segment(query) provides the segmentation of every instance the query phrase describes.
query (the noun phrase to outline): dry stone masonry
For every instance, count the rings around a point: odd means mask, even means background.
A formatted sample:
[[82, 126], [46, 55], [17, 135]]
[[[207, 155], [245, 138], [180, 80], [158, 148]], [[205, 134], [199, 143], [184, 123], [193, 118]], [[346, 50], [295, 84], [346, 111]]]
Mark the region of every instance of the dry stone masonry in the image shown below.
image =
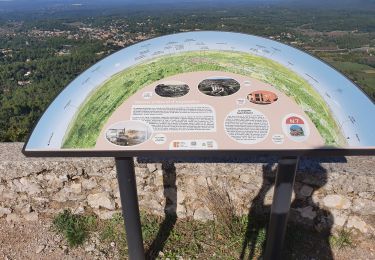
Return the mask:
[[[36, 221], [41, 217], [50, 217], [67, 208], [78, 214], [93, 213], [103, 219], [111, 218], [114, 213], [121, 212], [121, 204], [113, 158], [26, 158], [21, 154], [22, 143], [0, 143], [0, 218], [6, 218], [7, 222]], [[169, 162], [157, 163], [139, 159], [136, 163], [136, 175], [141, 209], [150, 213], [161, 215], [165, 212], [176, 212], [179, 218], [190, 217], [200, 220], [212, 219], [226, 211], [232, 211], [236, 214], [261, 213], [269, 213], [273, 192], [273, 185], [276, 167], [275, 158], [252, 158], [253, 163], [232, 162], [228, 163], [173, 163]], [[319, 159], [301, 159], [293, 196], [291, 220], [319, 229], [347, 227], [352, 228], [369, 235], [375, 235], [375, 157], [345, 157], [323, 162]]]

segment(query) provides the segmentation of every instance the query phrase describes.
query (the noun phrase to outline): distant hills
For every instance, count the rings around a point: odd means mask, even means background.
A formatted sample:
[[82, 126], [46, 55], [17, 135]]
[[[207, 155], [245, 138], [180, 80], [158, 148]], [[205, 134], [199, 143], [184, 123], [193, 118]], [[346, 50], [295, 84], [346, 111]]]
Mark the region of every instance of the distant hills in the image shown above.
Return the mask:
[[153, 5], [157, 4], [178, 6], [179, 5], [190, 5], [194, 4], [194, 6], [201, 5], [211, 5], [218, 6], [218, 3], [223, 4], [226, 6], [242, 4], [253, 5], [279, 5], [293, 7], [314, 7], [337, 8], [362, 8], [366, 9], [373, 8], [375, 12], [375, 0], [297, 0], [233, 0], [229, 1], [225, 0], [151, 0], [75, 0], [32, 0], [34, 1], [26, 0], [0, 0], [0, 9], [4, 11], [14, 11], [19, 10], [26, 11], [30, 10], [31, 11], [54, 8], [65, 8], [69, 7], [74, 8], [85, 8], [123, 6], [148, 5]]
[[357, 8], [355, 9], [362, 8], [366, 9], [370, 8], [374, 8], [373, 11], [375, 11], [375, 0], [281, 0], [277, 2], [287, 5], [301, 6], [301, 7], [305, 6], [306, 7], [316, 7], [333, 8], [337, 9], [348, 8]]
[[[120, 13], [136, 11], [177, 10], [199, 9], [203, 11], [207, 8], [214, 9], [222, 9], [249, 7], [266, 7], [275, 8], [279, 7], [286, 8], [295, 8], [304, 9], [308, 8], [319, 9], [335, 9], [356, 10], [375, 11], [375, 0], [229, 0], [134, 0], [31, 0], [0, 0], [0, 20], [11, 19], [27, 19], [46, 17], [53, 15], [55, 17], [71, 15], [80, 16], [99, 14], [103, 14], [108, 15], [114, 13]], [[26, 16], [25, 13], [32, 13], [32, 16]]]

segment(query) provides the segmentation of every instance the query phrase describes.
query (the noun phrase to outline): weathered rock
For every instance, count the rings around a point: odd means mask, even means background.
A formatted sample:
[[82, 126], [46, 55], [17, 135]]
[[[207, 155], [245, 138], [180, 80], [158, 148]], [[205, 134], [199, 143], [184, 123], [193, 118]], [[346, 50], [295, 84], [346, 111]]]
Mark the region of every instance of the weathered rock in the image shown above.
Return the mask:
[[179, 189], [177, 189], [177, 204], [183, 204], [185, 200], [186, 196], [185, 192], [184, 192]]
[[317, 206], [322, 206], [324, 205], [320, 205], [324, 203], [322, 203], [323, 198], [323, 194], [322, 194], [318, 192], [314, 192], [310, 198], [311, 198], [311, 203], [312, 203]]
[[9, 223], [16, 223], [21, 221], [20, 217], [18, 217], [20, 216], [14, 213], [10, 213], [12, 214], [8, 214], [6, 218], [6, 221]]
[[68, 179], [68, 175], [64, 174], [65, 175], [60, 175], [59, 178], [60, 182], [68, 182], [69, 178]]
[[52, 197], [52, 200], [60, 202], [65, 202], [69, 200], [68, 198], [69, 194], [69, 188], [67, 187], [65, 187], [58, 192]]
[[115, 208], [115, 204], [113, 200], [112, 200], [107, 192], [101, 192], [103, 193], [90, 194], [88, 195], [87, 200], [88, 204], [93, 208], [95, 209], [99, 209], [100, 207], [105, 208], [110, 210], [114, 210]]
[[346, 224], [348, 219], [348, 215], [340, 210], [338, 210], [332, 209], [330, 212], [333, 219], [334, 226], [335, 225], [339, 227], [343, 227]]
[[357, 216], [350, 216], [347, 223], [347, 227], [349, 228], [353, 228], [357, 229], [363, 233], [368, 233], [370, 231], [370, 227], [367, 224], [367, 223]]
[[212, 220], [214, 217], [212, 213], [205, 207], [201, 207], [197, 209], [194, 212], [193, 218], [196, 220], [200, 220], [203, 221], [208, 220]]
[[90, 244], [86, 246], [85, 249], [86, 252], [91, 252], [95, 250], [95, 244]]
[[374, 192], [361, 192], [357, 195], [361, 198], [368, 199], [372, 199], [374, 196]]
[[265, 206], [269, 206], [272, 205], [274, 190], [274, 186], [273, 186], [269, 189], [268, 189], [267, 193], [265, 195], [264, 200], [263, 202]]
[[303, 218], [307, 218], [311, 220], [313, 220], [317, 215], [317, 214], [314, 210], [312, 206], [308, 206], [303, 208], [297, 209], [300, 213], [300, 214]]
[[250, 174], [243, 174], [239, 176], [240, 181], [244, 182], [245, 183], [250, 183], [255, 180], [254, 179]]
[[26, 204], [26, 205], [23, 206], [23, 204], [21, 210], [19, 211], [23, 214], [26, 214], [32, 212], [32, 208], [30, 204]]
[[25, 191], [23, 185], [21, 184], [19, 179], [14, 179], [13, 181], [9, 183], [10, 188], [16, 192], [23, 192]]
[[82, 188], [88, 190], [90, 190], [96, 187], [97, 187], [97, 183], [95, 179], [93, 178], [89, 178], [91, 179], [84, 179], [82, 182]]
[[179, 204], [177, 204], [176, 212], [178, 217], [181, 218], [185, 218], [187, 215], [187, 211], [185, 205]]
[[13, 201], [17, 199], [17, 193], [11, 190], [6, 190], [8, 191], [4, 191], [1, 195], [0, 197], [2, 201], [7, 200]]
[[4, 216], [5, 215], [11, 214], [11, 212], [12, 212], [10, 208], [6, 208], [0, 207], [0, 218]]
[[37, 212], [33, 212], [25, 214], [24, 213], [23, 217], [26, 221], [33, 222], [38, 221], [39, 217]]
[[79, 194], [82, 192], [82, 187], [81, 183], [73, 183], [72, 185], [71, 183], [70, 189], [72, 193]]
[[349, 199], [341, 195], [326, 195], [328, 196], [324, 197], [323, 202], [324, 206], [329, 207], [327, 208], [342, 209], [348, 209], [351, 207], [351, 203]]
[[99, 181], [99, 184], [102, 190], [104, 190], [106, 192], [111, 193], [113, 192], [111, 184], [111, 180], [104, 179], [104, 181], [103, 179], [100, 183]]
[[375, 215], [375, 201], [367, 199], [363, 199], [359, 198], [353, 200], [353, 211], [359, 214], [364, 215]]
[[94, 213], [101, 219], [105, 220], [112, 219], [114, 214], [119, 213], [119, 211], [115, 211], [101, 210], [95, 210]]
[[25, 191], [30, 195], [37, 194], [39, 194], [41, 191], [41, 186], [36, 183], [30, 181], [30, 180], [26, 178], [22, 178], [19, 180], [23, 187], [21, 188]]
[[160, 215], [163, 213], [164, 213], [164, 200], [160, 200], [160, 201], [154, 198], [147, 198], [149, 199], [142, 200], [139, 202], [142, 209], [147, 211], [153, 214]]
[[312, 192], [313, 192], [313, 188], [312, 187], [307, 185], [303, 185], [299, 191], [299, 195], [304, 196], [302, 197], [307, 197], [311, 196]]
[[44, 245], [39, 245], [36, 249], [35, 253], [36, 252], [38, 254], [39, 254], [44, 250], [46, 246]]
[[64, 184], [63, 180], [62, 180], [55, 175], [53, 174], [47, 174], [44, 179], [47, 180], [47, 187], [53, 191], [55, 191], [61, 189], [64, 185]]
[[73, 214], [76, 214], [80, 215], [84, 213], [85, 211], [84, 207], [82, 206], [78, 206], [80, 207], [74, 208], [72, 210]]
[[150, 173], [152, 173], [158, 170], [157, 165], [155, 164], [147, 164], [147, 169], [148, 169]]

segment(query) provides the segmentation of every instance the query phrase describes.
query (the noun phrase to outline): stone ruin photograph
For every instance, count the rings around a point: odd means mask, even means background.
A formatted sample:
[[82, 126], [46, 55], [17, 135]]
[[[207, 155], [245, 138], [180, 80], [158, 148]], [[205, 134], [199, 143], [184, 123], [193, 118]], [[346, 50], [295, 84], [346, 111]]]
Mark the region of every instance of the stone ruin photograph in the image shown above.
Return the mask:
[[240, 85], [236, 80], [229, 78], [223, 78], [217, 77], [219, 78], [212, 78], [203, 80], [199, 85], [198, 88], [201, 92], [207, 95], [212, 96], [227, 96], [231, 95], [235, 93], [240, 89]]
[[189, 86], [185, 84], [178, 85], [176, 84], [160, 84], [156, 86], [155, 90], [156, 94], [162, 97], [180, 97], [186, 95], [189, 91]]

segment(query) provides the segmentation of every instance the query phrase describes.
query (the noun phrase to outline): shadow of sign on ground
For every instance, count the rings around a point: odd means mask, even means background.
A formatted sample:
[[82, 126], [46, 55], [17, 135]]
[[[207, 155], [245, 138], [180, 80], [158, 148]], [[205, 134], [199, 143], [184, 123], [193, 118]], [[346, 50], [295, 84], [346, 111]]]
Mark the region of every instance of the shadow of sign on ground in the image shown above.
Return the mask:
[[[315, 203], [311, 204], [311, 197], [315, 191], [324, 186], [327, 182], [327, 172], [321, 165], [321, 163], [346, 163], [345, 157], [338, 157], [336, 158], [318, 158], [300, 159], [299, 166], [296, 177], [296, 181], [300, 181], [304, 177], [301, 171], [305, 174], [315, 174], [319, 175], [318, 180], [312, 191], [306, 191], [301, 187], [294, 186], [295, 195], [292, 201], [288, 227], [283, 255], [289, 259], [307, 259], [311, 257], [316, 257], [319, 259], [334, 259], [329, 239], [332, 233], [333, 217], [330, 211], [323, 208], [319, 205]], [[247, 216], [247, 224], [246, 229], [243, 234], [242, 250], [238, 252], [239, 259], [253, 259], [259, 255], [258, 249], [259, 243], [259, 238], [267, 229], [269, 219], [270, 205], [265, 205], [266, 195], [272, 190], [274, 185], [276, 172], [277, 157], [260, 157], [234, 160], [233, 158], [227, 160], [233, 163], [251, 163], [260, 162], [263, 164], [262, 169], [263, 182], [258, 192], [255, 196], [253, 200], [249, 202], [250, 206]], [[164, 194], [166, 201], [164, 211], [165, 217], [159, 228], [158, 232], [148, 249], [146, 253], [147, 259], [155, 259], [163, 249], [177, 222], [177, 198], [176, 171], [175, 162], [183, 162], [193, 163], [202, 162], [202, 159], [186, 158], [185, 159], [176, 161], [166, 161], [162, 162]], [[304, 225], [293, 223], [296, 218], [301, 218], [301, 213], [305, 216], [304, 221]], [[159, 160], [144, 158], [139, 158], [138, 162], [160, 162]], [[224, 162], [216, 158], [212, 158], [207, 161], [207, 157], [203, 162]], [[261, 252], [265, 248], [265, 239], [261, 246]], [[302, 208], [304, 212], [296, 212]]]
[[[330, 211], [322, 208], [316, 203], [312, 204], [308, 202], [314, 191], [324, 186], [327, 181], [327, 172], [320, 164], [318, 159], [312, 160], [300, 160], [300, 168], [313, 168], [315, 174], [319, 174], [319, 184], [315, 186], [310, 196], [306, 196], [309, 191], [301, 190], [304, 188], [294, 186], [295, 197], [293, 198], [289, 215], [289, 219], [294, 220], [292, 219], [300, 216], [293, 211], [299, 208], [305, 209], [302, 213], [308, 220], [304, 226], [297, 227], [289, 224], [286, 236], [284, 255], [292, 259], [305, 259], [315, 256], [319, 259], [334, 259], [333, 256], [329, 239], [332, 233], [333, 217]], [[273, 162], [262, 166], [263, 181], [262, 185], [258, 193], [250, 203], [251, 205], [248, 214], [247, 226], [240, 256], [240, 259], [254, 259], [256, 251], [257, 241], [260, 232], [267, 230], [270, 209], [270, 205], [265, 205], [266, 194], [272, 189], [275, 181], [276, 168]], [[327, 162], [345, 163], [346, 161], [344, 157], [325, 160]], [[264, 217], [259, 219], [253, 219], [256, 215], [261, 215]], [[299, 175], [297, 170], [296, 180], [300, 179]], [[261, 246], [264, 250], [265, 243]], [[318, 239], [319, 243], [315, 243]], [[313, 230], [318, 232], [311, 232]]]
[[164, 209], [165, 217], [163, 221], [160, 225], [158, 232], [156, 236], [147, 250], [145, 254], [147, 259], [156, 259], [160, 252], [162, 252], [167, 241], [177, 221], [177, 212], [176, 214], [177, 206], [177, 197], [176, 174], [176, 168], [173, 162], [162, 162], [163, 177], [163, 181], [164, 195], [166, 200]]

